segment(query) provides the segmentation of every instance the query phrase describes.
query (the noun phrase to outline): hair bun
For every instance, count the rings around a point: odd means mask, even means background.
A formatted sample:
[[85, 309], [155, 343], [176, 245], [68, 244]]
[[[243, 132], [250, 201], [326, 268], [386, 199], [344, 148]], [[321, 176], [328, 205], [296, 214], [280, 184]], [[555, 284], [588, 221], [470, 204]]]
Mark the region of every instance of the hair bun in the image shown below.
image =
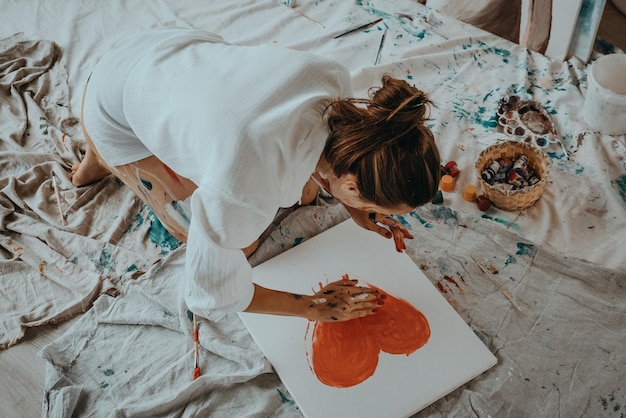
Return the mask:
[[375, 91], [370, 92], [371, 99], [370, 110], [376, 112], [380, 118], [381, 122], [393, 123], [413, 125], [423, 124], [428, 118], [430, 101], [426, 93], [410, 85], [406, 81], [396, 79], [386, 73], [382, 78], [383, 86]]

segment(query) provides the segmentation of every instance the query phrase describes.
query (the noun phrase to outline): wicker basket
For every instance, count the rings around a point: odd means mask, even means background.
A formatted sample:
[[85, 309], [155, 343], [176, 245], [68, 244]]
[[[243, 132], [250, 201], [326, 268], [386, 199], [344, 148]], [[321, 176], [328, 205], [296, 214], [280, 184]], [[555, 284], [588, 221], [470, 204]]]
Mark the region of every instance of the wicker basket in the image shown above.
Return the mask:
[[[549, 157], [542, 151], [536, 147], [528, 143], [517, 141], [508, 141], [508, 140], [488, 147], [481, 152], [475, 164], [476, 173], [482, 192], [491, 202], [495, 206], [503, 210], [512, 211], [522, 210], [531, 206], [540, 198], [546, 183], [551, 164]], [[534, 185], [515, 190], [506, 190], [497, 184], [491, 185], [483, 180], [481, 174], [484, 168], [490, 161], [505, 157], [515, 160], [521, 154], [525, 154], [528, 158], [528, 167], [535, 171], [540, 181]]]

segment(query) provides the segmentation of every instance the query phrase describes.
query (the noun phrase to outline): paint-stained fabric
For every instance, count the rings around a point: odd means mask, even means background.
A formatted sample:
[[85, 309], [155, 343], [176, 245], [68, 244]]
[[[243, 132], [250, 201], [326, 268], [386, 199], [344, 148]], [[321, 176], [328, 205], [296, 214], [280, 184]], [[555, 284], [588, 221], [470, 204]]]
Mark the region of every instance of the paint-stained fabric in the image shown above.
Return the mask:
[[126, 164], [154, 154], [175, 172], [193, 181], [198, 187], [191, 199], [191, 218], [187, 247], [187, 287], [185, 291], [189, 307], [202, 316], [219, 319], [226, 313], [244, 310], [250, 303], [253, 293], [250, 266], [239, 249], [248, 246], [262, 234], [280, 207], [288, 207], [296, 203], [322, 152], [328, 132], [323, 113], [333, 99], [352, 96], [351, 83], [347, 69], [335, 61], [308, 53], [270, 46], [243, 46], [228, 44], [215, 34], [185, 29], [167, 28], [141, 32], [119, 43], [101, 59], [90, 76], [85, 101], [85, 126], [101, 155], [112, 166]]
[[[115, 44], [144, 28], [176, 25], [220, 33], [229, 42], [247, 45], [271, 45], [315, 53], [348, 66], [356, 97], [364, 97], [385, 71], [427, 91], [435, 103], [429, 123], [445, 161], [455, 160], [461, 172], [453, 192], [443, 193], [443, 205], [428, 205], [400, 219], [416, 238], [407, 242], [407, 253], [498, 359], [499, 364], [416, 414], [413, 418], [510, 417], [615, 417], [625, 411], [626, 269], [626, 137], [604, 135], [589, 128], [582, 115], [590, 68], [575, 58], [561, 63], [448, 17], [413, 0], [330, 1], [222, 0], [154, 0], [145, 2], [74, 0], [2, 0], [2, 17], [0, 54], [0, 345], [19, 343], [0, 352], [0, 403], [4, 415], [57, 417], [80, 416], [242, 416], [303, 417], [293, 397], [269, 366], [235, 314], [216, 322], [200, 319], [200, 380], [192, 381], [193, 347], [186, 303], [175, 298], [184, 279], [185, 247], [172, 237], [129, 189], [112, 176], [80, 189], [70, 184], [70, 170], [85, 148], [78, 121], [82, 89], [98, 60]], [[550, 178], [538, 203], [520, 213], [492, 208], [484, 213], [461, 196], [465, 186], [478, 183], [472, 166], [481, 150], [507, 136], [498, 126], [497, 108], [502, 97], [513, 94], [542, 103], [551, 117], [567, 152], [554, 144], [546, 150], [552, 162]], [[249, 262], [254, 266], [335, 225], [348, 215], [330, 200], [291, 211], [282, 209]], [[63, 321], [84, 311], [61, 338], [42, 348], [43, 362], [33, 354], [52, 338], [46, 323]], [[472, 256], [488, 267], [524, 312], [520, 314], [476, 265]], [[50, 177], [52, 169], [57, 175], [66, 226], [62, 225]], [[380, 17], [384, 21], [335, 40], [332, 36]], [[111, 281], [121, 291], [116, 298], [101, 294]], [[603, 53], [618, 52], [604, 41]], [[373, 65], [386, 27], [378, 64]], [[253, 73], [255, 62], [244, 64]], [[293, 280], [311, 280], [305, 274]]]

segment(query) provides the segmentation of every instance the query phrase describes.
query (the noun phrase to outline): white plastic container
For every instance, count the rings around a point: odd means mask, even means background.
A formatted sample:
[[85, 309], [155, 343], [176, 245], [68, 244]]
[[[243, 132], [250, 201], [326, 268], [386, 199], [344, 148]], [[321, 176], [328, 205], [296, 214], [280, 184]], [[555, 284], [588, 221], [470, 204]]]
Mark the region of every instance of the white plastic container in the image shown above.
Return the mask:
[[588, 76], [588, 86], [583, 107], [583, 116], [588, 125], [593, 129], [609, 135], [620, 135], [626, 133], [626, 54], [610, 54], [600, 58], [591, 65]]

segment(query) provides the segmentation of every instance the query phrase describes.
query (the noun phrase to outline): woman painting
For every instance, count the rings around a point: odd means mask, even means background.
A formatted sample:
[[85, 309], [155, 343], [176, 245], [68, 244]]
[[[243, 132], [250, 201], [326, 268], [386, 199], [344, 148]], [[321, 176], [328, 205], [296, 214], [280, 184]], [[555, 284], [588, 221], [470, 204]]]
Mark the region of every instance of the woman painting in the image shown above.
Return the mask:
[[146, 31], [119, 43], [99, 61], [88, 82], [83, 97], [82, 124], [88, 146], [83, 161], [73, 167], [72, 183], [79, 187], [112, 173], [133, 190], [154, 212], [169, 232], [186, 243], [185, 300], [190, 310], [199, 315], [216, 321], [228, 313], [241, 311], [302, 317], [320, 321], [342, 321], [373, 314], [383, 302], [383, 296], [371, 288], [357, 286], [355, 280], [331, 282], [314, 295], [299, 295], [253, 284], [251, 268], [246, 257], [255, 250], [258, 239], [280, 208], [312, 202], [320, 186], [342, 203], [358, 225], [392, 239], [400, 252], [404, 247], [404, 239], [413, 237], [389, 215], [406, 213], [431, 200], [437, 191], [440, 172], [440, 156], [432, 134], [424, 125], [430, 102], [425, 93], [386, 74], [379, 89], [372, 91], [369, 99], [353, 99], [348, 70], [337, 62], [311, 54], [269, 46], [244, 46], [229, 44], [216, 34], [194, 30], [169, 28]]

